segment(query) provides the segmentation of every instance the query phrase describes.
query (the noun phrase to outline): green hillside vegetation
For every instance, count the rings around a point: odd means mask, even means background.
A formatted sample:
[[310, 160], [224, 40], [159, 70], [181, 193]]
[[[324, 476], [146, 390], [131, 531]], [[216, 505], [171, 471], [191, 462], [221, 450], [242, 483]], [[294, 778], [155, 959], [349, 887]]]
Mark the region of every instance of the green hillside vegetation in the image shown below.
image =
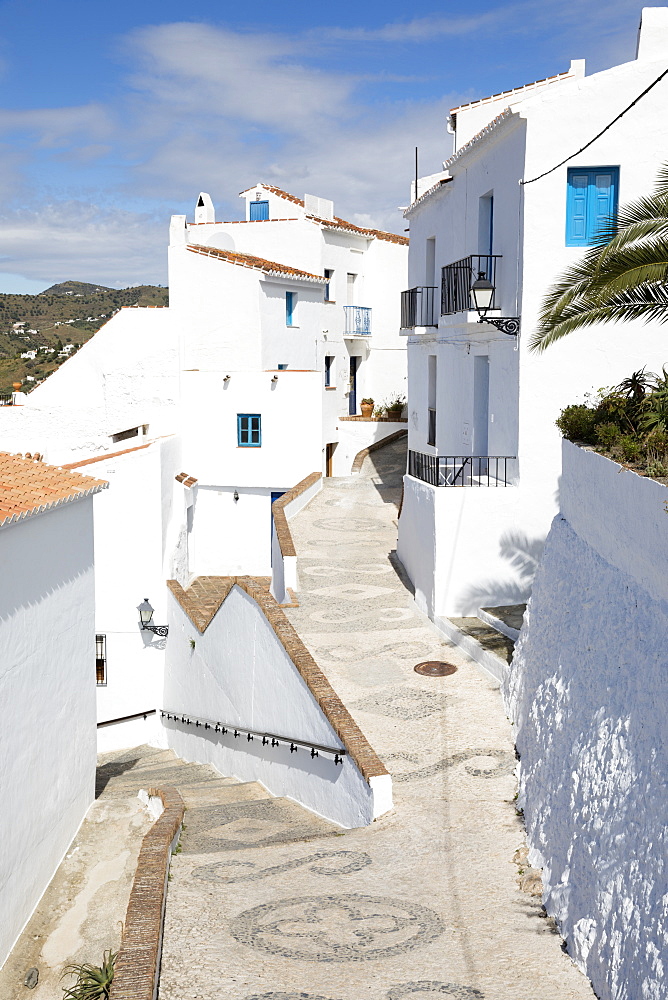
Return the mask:
[[[13, 382], [21, 382], [24, 391], [34, 388], [71, 355], [58, 355], [65, 345], [74, 344], [76, 350], [92, 337], [121, 307], [136, 306], [168, 306], [168, 289], [149, 285], [118, 289], [75, 281], [67, 281], [54, 285], [37, 295], [17, 294], [0, 294], [0, 394], [11, 392]], [[22, 359], [19, 355], [31, 350], [37, 350], [36, 359]]]

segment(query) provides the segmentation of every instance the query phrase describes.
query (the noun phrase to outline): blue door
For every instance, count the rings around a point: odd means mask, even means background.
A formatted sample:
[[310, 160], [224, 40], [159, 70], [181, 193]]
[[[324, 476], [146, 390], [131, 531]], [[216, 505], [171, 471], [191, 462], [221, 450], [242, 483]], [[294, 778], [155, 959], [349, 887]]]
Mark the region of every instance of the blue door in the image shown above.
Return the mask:
[[349, 415], [356, 415], [357, 411], [357, 373], [360, 358], [357, 356], [351, 356], [350, 361], [349, 401]]

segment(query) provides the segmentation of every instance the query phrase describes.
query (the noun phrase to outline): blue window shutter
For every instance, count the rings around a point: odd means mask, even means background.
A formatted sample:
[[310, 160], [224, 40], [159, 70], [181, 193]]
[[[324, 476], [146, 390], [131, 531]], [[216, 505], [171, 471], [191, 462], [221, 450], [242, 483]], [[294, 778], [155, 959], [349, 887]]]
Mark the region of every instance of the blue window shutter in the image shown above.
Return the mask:
[[269, 201], [256, 201], [250, 203], [250, 221], [267, 221], [269, 218]]
[[595, 171], [593, 175], [591, 189], [590, 208], [591, 212], [590, 216], [591, 222], [590, 235], [592, 239], [600, 232], [603, 227], [608, 225], [610, 216], [616, 214], [617, 204], [617, 189], [618, 171]]
[[610, 218], [616, 216], [618, 200], [619, 167], [606, 167], [602, 168], [568, 168], [566, 236], [566, 246], [592, 246], [597, 235], [609, 222]]
[[586, 246], [587, 236], [589, 176], [588, 171], [569, 171], [568, 180], [566, 246]]
[[294, 306], [294, 292], [286, 292], [286, 326], [293, 326]]

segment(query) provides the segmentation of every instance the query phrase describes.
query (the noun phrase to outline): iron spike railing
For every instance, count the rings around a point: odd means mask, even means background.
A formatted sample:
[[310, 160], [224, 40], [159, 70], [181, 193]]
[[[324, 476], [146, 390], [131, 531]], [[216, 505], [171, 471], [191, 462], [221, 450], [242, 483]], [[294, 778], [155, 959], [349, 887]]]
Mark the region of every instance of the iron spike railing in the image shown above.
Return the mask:
[[253, 741], [256, 737], [260, 739], [264, 747], [269, 745], [273, 748], [283, 746], [289, 746], [291, 753], [297, 753], [300, 747], [309, 750], [311, 758], [317, 757], [322, 753], [333, 756], [335, 764], [342, 764], [343, 758], [348, 752], [343, 748], [335, 748], [313, 742], [266, 732], [256, 731], [242, 726], [194, 716], [189, 713], [176, 713], [170, 710], [160, 709], [161, 718], [180, 722], [186, 725], [193, 725], [197, 728], [202, 727], [205, 731], [209, 730], [226, 735], [230, 733], [235, 738], [245, 735], [247, 742]]
[[401, 329], [408, 329], [420, 327], [438, 326], [438, 318], [435, 310], [437, 286], [418, 286], [401, 293]]

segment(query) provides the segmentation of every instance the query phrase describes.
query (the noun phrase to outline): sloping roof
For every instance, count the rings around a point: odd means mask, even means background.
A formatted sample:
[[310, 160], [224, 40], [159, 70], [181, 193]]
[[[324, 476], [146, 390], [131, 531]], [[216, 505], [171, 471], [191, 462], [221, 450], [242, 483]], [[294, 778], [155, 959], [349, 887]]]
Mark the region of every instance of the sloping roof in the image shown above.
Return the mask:
[[259, 186], [281, 198], [289, 201], [302, 207], [304, 207], [304, 200], [297, 197], [275, 186], [261, 182], [240, 192], [240, 197]]
[[0, 452], [0, 526], [23, 519], [27, 517], [98, 492], [109, 486], [107, 482], [5, 452]]
[[290, 266], [266, 260], [250, 254], [240, 253], [194, 244], [188, 244], [187, 250], [220, 259], [233, 264], [259, 270], [268, 274], [274, 274], [286, 277], [293, 277], [311, 281], [325, 283], [326, 279], [322, 276], [303, 271]]
[[458, 112], [468, 110], [497, 100], [508, 99], [516, 95], [521, 97], [524, 92], [531, 92], [534, 88], [545, 86], [571, 78], [575, 77], [572, 67], [568, 71], [545, 78], [502, 92], [478, 99], [451, 109], [451, 114], [457, 114]]
[[306, 216], [309, 220], [319, 224], [328, 229], [339, 230], [361, 235], [367, 237], [374, 238], [402, 245], [408, 245], [410, 241], [408, 237], [403, 236], [383, 231], [357, 226], [343, 219], [336, 217], [333, 219], [325, 219], [314, 216]]
[[182, 483], [185, 487], [190, 488], [198, 482], [197, 478], [191, 476], [185, 472], [180, 472], [175, 478], [177, 482]]
[[[409, 245], [409, 238], [384, 231], [358, 226], [338, 217], [331, 219], [325, 219], [312, 215], [307, 215], [306, 218], [313, 222], [335, 230], [337, 229], [402, 245]], [[259, 186], [272, 193], [301, 207], [305, 206], [305, 201], [273, 185], [260, 182], [240, 193], [242, 195]]]
[[73, 470], [81, 467], [111, 459], [148, 448], [152, 442], [117, 451], [101, 453], [88, 458], [79, 460], [62, 465], [61, 468], [67, 470]]

